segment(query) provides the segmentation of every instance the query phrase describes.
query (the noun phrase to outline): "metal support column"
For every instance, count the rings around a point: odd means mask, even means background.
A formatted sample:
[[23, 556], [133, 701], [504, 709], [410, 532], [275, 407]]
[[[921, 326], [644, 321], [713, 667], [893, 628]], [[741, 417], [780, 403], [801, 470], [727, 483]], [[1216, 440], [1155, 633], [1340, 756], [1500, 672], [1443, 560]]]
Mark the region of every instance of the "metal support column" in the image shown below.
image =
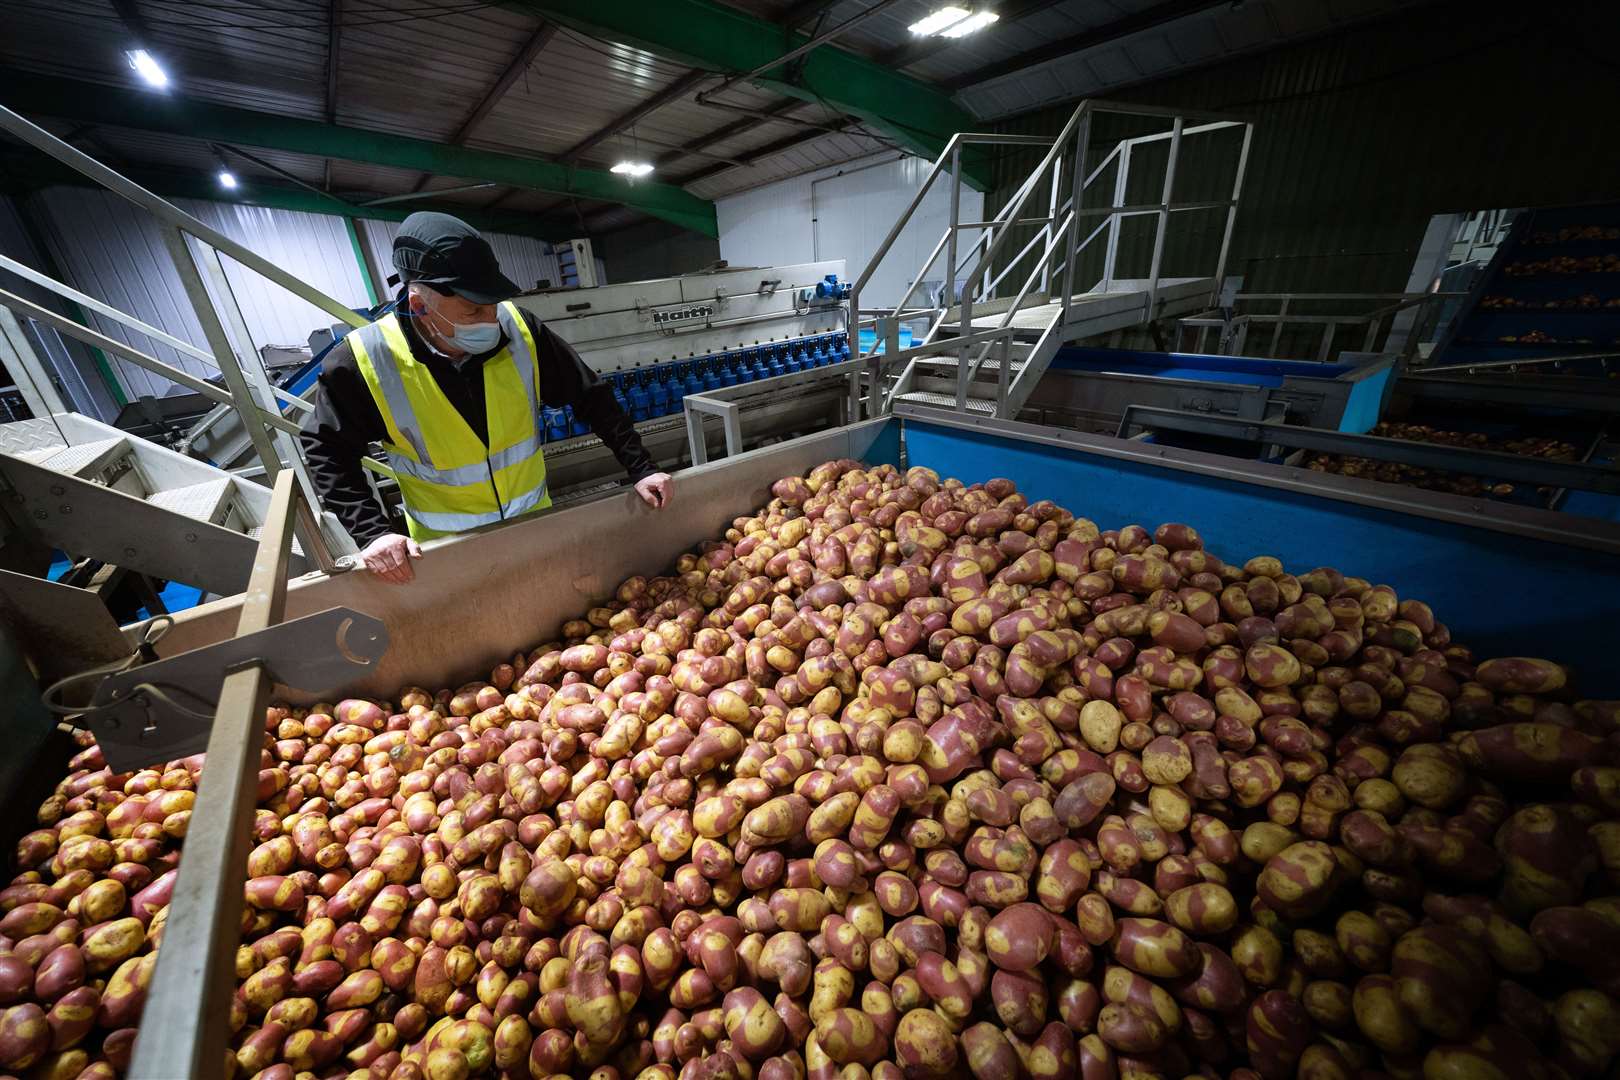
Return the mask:
[[969, 346], [964, 339], [971, 333], [973, 297], [977, 272], [972, 280], [964, 281], [959, 296], [956, 284], [956, 257], [957, 227], [960, 217], [960, 146], [952, 150], [950, 170], [950, 216], [948, 226], [951, 234], [948, 244], [947, 264], [949, 268], [946, 295], [947, 309], [953, 299], [957, 302], [959, 312], [958, 337], [964, 341], [957, 348], [957, 373], [956, 401], [958, 409], [965, 409], [967, 391]]
[[960, 213], [960, 146], [954, 146], [950, 155], [949, 177], [951, 182], [950, 203], [950, 215], [947, 227], [947, 254], [944, 305], [947, 309], [957, 299], [956, 276], [958, 271], [957, 258], [958, 225]]
[[[271, 679], [262, 661], [254, 661], [226, 675], [215, 712], [193, 816], [165, 927], [165, 948], [159, 951], [129, 1074], [136, 1080], [151, 1080], [222, 1075], [227, 1051], [229, 1001], [235, 989], [235, 950], [239, 941], [244, 898], [241, 883], [248, 850]], [[282, 621], [292, 533], [295, 476], [285, 473], [278, 477], [237, 629], [238, 636], [256, 633]]]
[[1223, 279], [1228, 258], [1238, 204], [1240, 197], [1250, 149], [1253, 130], [1253, 123], [1245, 123], [1243, 131], [1243, 135], [1231, 197], [1231, 205], [1228, 210], [1216, 267], [1213, 288], [1215, 297], [1219, 296], [1224, 285]]
[[[1114, 278], [1123, 216], [1114, 212], [1109, 218], [1109, 233], [1106, 246], [1102, 285], [1103, 291], [1108, 292]], [[1119, 159], [1116, 169], [1115, 189], [1111, 206], [1115, 210], [1126, 205], [1127, 183], [1132, 144], [1129, 140], [1120, 144]]]
[[[232, 398], [239, 403], [258, 402], [248, 382], [237, 353], [238, 345], [233, 342], [216, 310], [183, 232], [176, 225], [162, 228], [164, 240], [189, 299], [202, 325], [203, 331]], [[268, 431], [256, 413], [244, 408], [241, 412], [243, 425], [266, 471], [267, 479], [275, 480], [283, 465]], [[240, 343], [251, 350], [251, 340]], [[273, 400], [268, 407], [274, 409]], [[258, 401], [261, 408], [266, 404]]]
[[[1061, 181], [1064, 163], [1064, 155], [1060, 153], [1054, 156], [1050, 180], [1049, 208], [1047, 224], [1042, 228], [1048, 251], [1052, 248], [1060, 203]], [[1052, 261], [1050, 257], [1042, 261], [1040, 288], [1041, 293], [1049, 297], [1051, 293], [1052, 273], [1051, 275]]]
[[1173, 188], [1181, 141], [1183, 126], [1182, 118], [1178, 116], [1173, 120], [1168, 157], [1151, 259], [1145, 315], [1148, 323], [1154, 320], [1165, 237], [1170, 213], [1169, 207], [1173, 201]]
[[1080, 229], [1082, 204], [1086, 180], [1086, 162], [1091, 130], [1091, 115], [1089, 111], [1082, 119], [1077, 131], [1072, 192], [1072, 218], [1066, 238], [1065, 249], [1065, 265], [1061, 288], [1062, 294], [1059, 327], [1067, 325], [1074, 292], [1075, 273], [1080, 249]]
[[1284, 325], [1289, 308], [1290, 298], [1285, 296], [1281, 301], [1276, 323], [1273, 332], [1269, 355], [1273, 358], [1278, 358], [1280, 350], [1280, 344]]
[[62, 400], [51, 374], [39, 357], [18, 321], [9, 309], [0, 306], [0, 363], [12, 375], [34, 418], [45, 419], [57, 413], [70, 411]]

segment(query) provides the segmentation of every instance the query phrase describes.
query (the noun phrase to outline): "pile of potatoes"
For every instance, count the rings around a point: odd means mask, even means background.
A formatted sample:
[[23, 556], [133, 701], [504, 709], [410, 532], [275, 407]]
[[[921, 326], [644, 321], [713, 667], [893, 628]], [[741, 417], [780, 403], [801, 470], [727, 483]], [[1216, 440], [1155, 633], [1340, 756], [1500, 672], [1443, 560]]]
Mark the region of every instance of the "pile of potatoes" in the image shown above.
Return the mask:
[[[1105, 530], [1049, 502], [1029, 503], [1004, 479], [970, 487], [932, 473], [837, 461], [775, 484], [771, 502], [659, 578], [633, 578], [561, 637], [457, 690], [402, 689], [396, 699], [269, 710], [224, 1077], [456, 1080], [466, 1077], [725, 1080], [1241, 1078], [1569, 1078], [1610, 1074], [1620, 1041], [1620, 740], [1620, 703], [1578, 700], [1557, 663], [1525, 658], [1477, 660], [1420, 601], [1326, 567], [1292, 575], [1273, 557], [1225, 563], [1184, 523]], [[113, 776], [88, 744], [17, 849], [16, 875], [0, 895], [0, 1071], [60, 1080], [116, 1078], [128, 1067], [202, 759]]]

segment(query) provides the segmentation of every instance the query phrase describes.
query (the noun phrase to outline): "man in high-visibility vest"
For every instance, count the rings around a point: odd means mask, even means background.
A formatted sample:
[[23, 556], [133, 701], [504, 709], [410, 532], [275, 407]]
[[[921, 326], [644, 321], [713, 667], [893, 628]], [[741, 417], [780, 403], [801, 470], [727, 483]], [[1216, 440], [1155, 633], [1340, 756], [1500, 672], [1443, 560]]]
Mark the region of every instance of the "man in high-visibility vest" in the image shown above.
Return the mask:
[[[394, 240], [393, 260], [403, 286], [393, 312], [351, 333], [327, 354], [302, 443], [319, 496], [361, 546], [364, 566], [385, 581], [404, 584], [415, 578], [411, 560], [421, 557], [420, 541], [530, 514], [549, 506], [540, 408], [572, 406], [628, 472], [640, 497], [654, 508], [667, 505], [672, 494], [672, 479], [656, 468], [611, 391], [560, 337], [509, 299], [521, 290], [502, 273], [489, 243], [468, 224], [446, 214], [426, 212], [409, 215]], [[370, 491], [361, 463], [372, 442], [380, 442], [400, 488], [409, 536], [397, 533]]]

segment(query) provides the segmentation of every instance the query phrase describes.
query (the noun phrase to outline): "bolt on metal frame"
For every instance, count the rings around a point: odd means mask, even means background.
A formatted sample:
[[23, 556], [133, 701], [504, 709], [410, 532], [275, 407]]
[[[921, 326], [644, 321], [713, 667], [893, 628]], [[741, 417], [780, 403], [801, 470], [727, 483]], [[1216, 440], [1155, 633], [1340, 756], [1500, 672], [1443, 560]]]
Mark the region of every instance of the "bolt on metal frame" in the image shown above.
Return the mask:
[[[266, 478], [274, 480], [285, 467], [293, 472], [310, 507], [320, 506], [297, 441], [298, 425], [283, 421], [276, 401], [285, 397], [271, 383], [225, 274], [220, 252], [351, 326], [362, 326], [367, 321], [341, 303], [234, 240], [54, 136], [8, 108], [0, 107], [0, 128], [152, 214], [161, 223], [164, 240], [207, 339], [210, 352], [200, 350], [34, 272], [24, 276], [109, 317], [217, 366], [226, 384], [224, 399], [199, 387], [210, 385], [134, 349], [112, 348], [118, 355], [235, 409], [265, 469]], [[85, 341], [90, 330], [59, 317], [42, 320]], [[22, 298], [0, 292], [0, 303], [36, 319], [44, 309], [21, 311]], [[305, 551], [315, 551], [321, 540], [300, 523], [297, 533]], [[94, 343], [105, 348], [112, 339], [99, 335]], [[294, 398], [294, 409], [308, 410], [308, 405]]]
[[[1253, 134], [1252, 123], [1222, 114], [1087, 100], [1080, 103], [1056, 138], [964, 132], [953, 136], [851, 290], [851, 353], [867, 361], [872, 385], [872, 416], [888, 412], [903, 383], [884, 393], [885, 373], [904, 361], [954, 352], [957, 358], [956, 408], [966, 410], [968, 387], [994, 349], [1000, 353], [1003, 383], [1018, 312], [1056, 301], [1060, 313], [1036, 345], [1041, 349], [1069, 325], [1075, 296], [1075, 269], [1080, 255], [1106, 230], [1107, 236], [1100, 287], [1106, 290], [1115, 279], [1122, 222], [1127, 217], [1152, 214], [1156, 221], [1144, 312], [1150, 320], [1157, 310], [1165, 235], [1172, 213], [1223, 208], [1226, 212], [1213, 280], [1217, 291], [1224, 273]], [[893, 307], [862, 309], [859, 296], [937, 181], [950, 181], [950, 221], [943, 235]], [[965, 147], [978, 146], [1046, 147], [1045, 155], [991, 221], [960, 221], [961, 160]], [[1182, 141], [1193, 136], [1235, 128], [1243, 131], [1229, 199], [1175, 202], [1173, 194]], [[1170, 143], [1160, 201], [1138, 205], [1126, 204], [1131, 154], [1135, 147], [1166, 140]], [[1087, 161], [1094, 116], [1112, 114], [1169, 120], [1171, 129], [1122, 140], [1088, 173]], [[882, 343], [889, 325], [926, 316], [932, 320], [921, 343], [910, 348], [860, 353], [859, 329], [873, 325]], [[944, 310], [907, 306], [942, 253], [946, 254]], [[999, 273], [989, 276], [1014, 226], [1041, 225], [1040, 229]], [[1039, 253], [1010, 304], [996, 299], [999, 285], [1039, 247]], [[1086, 207], [1083, 196], [1113, 166], [1113, 189], [1106, 206]], [[1048, 213], [1043, 216], [1026, 215], [1025, 206], [1042, 186], [1048, 189]], [[957, 233], [965, 229], [981, 231], [959, 264]], [[1002, 315], [992, 327], [977, 330], [973, 311], [977, 302], [983, 315]], [[1103, 218], [1087, 235], [1079, 233], [1083, 218]], [[956, 336], [944, 342], [936, 338], [954, 320]], [[1061, 278], [1060, 297], [1051, 297], [1052, 282]], [[1008, 396], [998, 387], [998, 415]], [[1071, 183], [1066, 198], [1061, 191], [1066, 175]]]

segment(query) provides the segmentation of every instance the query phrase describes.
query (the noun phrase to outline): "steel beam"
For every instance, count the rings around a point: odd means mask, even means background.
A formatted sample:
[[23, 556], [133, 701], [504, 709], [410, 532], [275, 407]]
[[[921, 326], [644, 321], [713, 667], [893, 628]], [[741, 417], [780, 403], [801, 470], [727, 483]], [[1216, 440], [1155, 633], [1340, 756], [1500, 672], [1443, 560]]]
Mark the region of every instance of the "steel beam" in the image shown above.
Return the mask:
[[[727, 171], [735, 167], [750, 167], [767, 158], [813, 141], [824, 138], [829, 134], [840, 133], [856, 124], [851, 119], [832, 131], [818, 131], [803, 135], [787, 136], [747, 152], [732, 165], [717, 165], [684, 175], [677, 179], [684, 185], [693, 183]], [[881, 151], [882, 146], [872, 152]], [[850, 132], [858, 137], [860, 133]]]
[[476, 128], [493, 110], [518, 79], [522, 77], [540, 53], [558, 31], [558, 26], [548, 22], [542, 24], [526, 42], [482, 99], [451, 137], [450, 142], [457, 145], [464, 144]]
[[680, 78], [651, 98], [616, 117], [609, 123], [578, 142], [559, 155], [556, 160], [562, 163], [573, 162], [588, 150], [609, 138], [631, 127], [655, 111], [680, 99], [710, 77], [706, 71], [693, 70]]
[[[519, 78], [525, 74], [539, 53], [557, 32], [558, 28], [549, 22], [543, 22], [525, 43], [449, 140], [452, 145], [464, 145], [478, 125], [482, 123]], [[414, 184], [411, 195], [422, 192], [433, 174], [424, 173]], [[330, 115], [327, 122], [333, 122]]]
[[[657, 164], [661, 167], [680, 159], [687, 154], [747, 133], [769, 123], [781, 120], [787, 123], [787, 115], [801, 108], [807, 103], [797, 99], [790, 99], [766, 108], [767, 116], [739, 120], [716, 129], [707, 134], [688, 141], [677, 150], [658, 157]], [[682, 184], [691, 182], [691, 177], [682, 177], [677, 180]]]
[[567, 166], [531, 156], [459, 147], [417, 138], [189, 99], [173, 93], [163, 95], [117, 92], [98, 84], [50, 76], [10, 74], [0, 81], [0, 97], [12, 109], [92, 123], [185, 136], [495, 182], [623, 204], [711, 237], [718, 235], [714, 205], [670, 184], [651, 182], [628, 183], [607, 171]]
[[[711, 0], [666, 0], [655, 5], [629, 0], [506, 0], [508, 5], [539, 14], [588, 33], [631, 44], [696, 67], [722, 72], [750, 72], [809, 42], [810, 35], [784, 31], [783, 26]], [[972, 127], [972, 117], [940, 89], [851, 52], [828, 45], [804, 56], [794, 83], [777, 76], [760, 76], [759, 84], [789, 97], [826, 104], [872, 125], [912, 152], [933, 159], [953, 134]], [[968, 176], [975, 187], [986, 191], [991, 181], [988, 157], [979, 162], [976, 157]]]
[[[410, 211], [390, 208], [387, 204], [374, 206], [356, 205], [320, 192], [257, 180], [243, 183], [232, 195], [229, 202], [360, 219], [402, 221]], [[434, 209], [453, 214], [481, 229], [533, 236], [550, 241], [577, 235], [575, 223], [547, 216], [473, 210], [459, 203], [435, 202], [438, 192], [426, 191], [413, 201], [412, 209]], [[48, 186], [97, 186], [74, 170], [42, 157], [32, 156], [23, 162], [16, 153], [0, 153], [0, 191], [24, 193]], [[120, 173], [149, 191], [170, 199], [188, 198], [216, 202], [223, 201], [217, 184], [191, 170], [145, 169]]]
[[832, 27], [826, 28], [802, 43], [746, 72], [728, 77], [717, 87], [698, 95], [699, 103], [706, 103], [708, 97], [728, 88], [738, 82], [752, 80], [785, 65], [834, 40], [894, 4], [898, 0], [876, 0], [870, 6]]
[[[339, 91], [339, 78], [343, 0], [330, 0], [328, 12], [327, 75], [325, 98], [325, 116], [327, 124], [335, 124]], [[324, 189], [331, 190], [331, 172], [332, 158], [324, 158], [323, 171]]]
[[972, 70], [944, 82], [943, 87], [953, 93], [977, 85], [1010, 75], [1030, 67], [1104, 45], [1123, 38], [1213, 8], [1229, 6], [1231, 0], [1167, 0], [1128, 16]]

